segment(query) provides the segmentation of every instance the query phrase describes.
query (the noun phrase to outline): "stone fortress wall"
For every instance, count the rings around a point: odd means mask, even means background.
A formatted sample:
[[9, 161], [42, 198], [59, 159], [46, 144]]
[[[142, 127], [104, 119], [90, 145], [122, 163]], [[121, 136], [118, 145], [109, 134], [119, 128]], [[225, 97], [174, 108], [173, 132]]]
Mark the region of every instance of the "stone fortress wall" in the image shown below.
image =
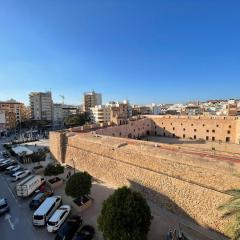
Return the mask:
[[73, 166], [82, 171], [87, 171], [93, 176], [104, 181], [111, 183], [117, 186], [127, 185], [142, 192], [148, 199], [169, 210], [203, 225], [224, 233], [224, 226], [227, 222], [221, 218], [221, 213], [216, 209], [220, 204], [228, 200], [230, 196], [223, 191], [240, 187], [240, 179], [235, 175], [238, 163], [216, 161], [207, 156], [200, 157], [190, 153], [185, 153], [172, 146], [170, 147], [175, 151], [170, 151], [155, 143], [128, 139], [155, 133], [155, 125], [161, 123], [154, 119], [146, 118], [124, 125], [96, 130], [86, 134], [76, 133], [50, 132], [50, 150], [58, 161]]

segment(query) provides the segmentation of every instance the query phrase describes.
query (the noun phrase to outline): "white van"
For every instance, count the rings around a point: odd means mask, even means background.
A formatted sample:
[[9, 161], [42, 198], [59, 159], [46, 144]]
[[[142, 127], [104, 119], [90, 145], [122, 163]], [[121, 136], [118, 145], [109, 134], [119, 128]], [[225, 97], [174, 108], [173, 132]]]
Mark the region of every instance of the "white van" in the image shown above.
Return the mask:
[[22, 181], [16, 185], [16, 188], [17, 196], [22, 197], [27, 197], [29, 196], [36, 190], [45, 182], [44, 178], [43, 178], [39, 175], [30, 175], [30, 176], [26, 178]]
[[44, 226], [57, 208], [60, 206], [62, 201], [61, 196], [54, 196], [46, 199], [34, 213], [33, 216], [33, 225], [36, 226]]

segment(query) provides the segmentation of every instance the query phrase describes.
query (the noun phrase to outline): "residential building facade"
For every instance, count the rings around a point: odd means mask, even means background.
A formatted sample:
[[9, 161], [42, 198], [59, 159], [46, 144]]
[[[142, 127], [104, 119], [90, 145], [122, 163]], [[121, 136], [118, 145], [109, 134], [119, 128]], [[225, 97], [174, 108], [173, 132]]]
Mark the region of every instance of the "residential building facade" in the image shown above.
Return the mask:
[[111, 107], [109, 106], [101, 105], [97, 105], [97, 106], [90, 108], [90, 118], [92, 123], [96, 123], [105, 124], [111, 122]]
[[94, 108], [95, 106], [102, 105], [102, 95], [99, 93], [97, 93], [93, 91], [92, 92], [88, 92], [84, 93], [83, 106], [83, 111], [88, 112], [90, 112], [90, 108]]
[[27, 111], [27, 107], [24, 104], [13, 99], [9, 99], [11, 100], [4, 101], [0, 101], [0, 111], [4, 111], [6, 114], [10, 113], [14, 113], [15, 115], [16, 124], [24, 121], [28, 119]]
[[32, 92], [31, 94], [30, 92], [29, 98], [31, 110], [31, 118], [34, 120], [41, 120], [52, 121], [53, 119], [53, 105], [52, 96], [51, 92]]

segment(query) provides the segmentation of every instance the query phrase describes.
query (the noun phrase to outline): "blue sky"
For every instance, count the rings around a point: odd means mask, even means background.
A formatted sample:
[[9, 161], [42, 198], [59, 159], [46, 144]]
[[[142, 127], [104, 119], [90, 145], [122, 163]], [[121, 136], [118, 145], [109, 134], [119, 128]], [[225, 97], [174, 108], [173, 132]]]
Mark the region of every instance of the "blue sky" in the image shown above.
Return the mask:
[[51, 89], [56, 102], [61, 102], [59, 94], [65, 94], [66, 102], [78, 104], [82, 101], [82, 93], [91, 89], [102, 93], [104, 101], [129, 99], [133, 103], [170, 102], [184, 102], [190, 100], [202, 100], [206, 99], [240, 97], [240, 2], [233, 0], [229, 1], [215, 0], [118, 0], [43, 0], [39, 1], [25, 0], [0, 0], [0, 100], [12, 98], [28, 103], [28, 92], [33, 91], [43, 91]]

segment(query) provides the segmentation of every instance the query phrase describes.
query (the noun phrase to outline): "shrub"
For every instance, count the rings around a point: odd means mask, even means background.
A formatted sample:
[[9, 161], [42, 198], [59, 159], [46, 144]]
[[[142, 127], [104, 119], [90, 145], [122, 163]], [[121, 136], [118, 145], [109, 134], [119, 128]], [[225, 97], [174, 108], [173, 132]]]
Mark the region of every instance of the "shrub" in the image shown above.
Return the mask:
[[45, 169], [44, 174], [46, 176], [54, 176], [64, 173], [64, 167], [59, 164], [56, 165], [52, 164], [48, 164]]

